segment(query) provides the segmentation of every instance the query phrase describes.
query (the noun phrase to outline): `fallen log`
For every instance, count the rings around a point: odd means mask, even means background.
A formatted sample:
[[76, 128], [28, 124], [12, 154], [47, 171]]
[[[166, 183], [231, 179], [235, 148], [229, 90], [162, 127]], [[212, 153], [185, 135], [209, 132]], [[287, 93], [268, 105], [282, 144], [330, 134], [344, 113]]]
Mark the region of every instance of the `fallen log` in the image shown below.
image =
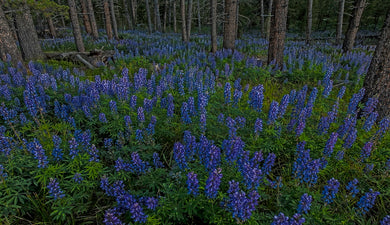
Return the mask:
[[102, 63], [107, 64], [107, 62], [109, 58], [113, 58], [115, 51], [113, 50], [104, 51], [102, 50], [96, 49], [91, 51], [85, 52], [59, 52], [61, 53], [55, 52], [45, 53], [47, 59], [60, 60], [64, 60], [81, 63], [91, 69], [98, 67], [98, 65]]

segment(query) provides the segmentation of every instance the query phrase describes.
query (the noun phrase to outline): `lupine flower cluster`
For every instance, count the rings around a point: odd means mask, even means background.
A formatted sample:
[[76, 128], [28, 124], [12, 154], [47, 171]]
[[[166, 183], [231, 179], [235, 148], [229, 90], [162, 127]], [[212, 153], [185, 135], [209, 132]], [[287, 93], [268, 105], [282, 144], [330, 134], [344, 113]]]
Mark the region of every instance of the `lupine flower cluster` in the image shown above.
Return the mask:
[[370, 191], [365, 193], [365, 195], [361, 197], [357, 204], [358, 209], [360, 209], [361, 210], [363, 214], [365, 214], [374, 206], [376, 198], [380, 193], [376, 191], [375, 193], [371, 188]]
[[340, 184], [337, 179], [331, 178], [328, 182], [327, 186], [326, 184], [322, 193], [322, 198], [325, 203], [325, 204], [329, 204], [333, 202], [333, 201], [336, 197], [336, 195], [338, 192]]
[[48, 159], [46, 155], [45, 156], [45, 151], [42, 146], [37, 139], [34, 139], [34, 141], [27, 144], [27, 147], [30, 153], [31, 153], [35, 156], [33, 157], [38, 160], [38, 168], [43, 168], [47, 167], [48, 163]]
[[206, 182], [205, 191], [206, 196], [209, 198], [216, 198], [217, 196], [221, 181], [223, 175], [222, 174], [222, 169], [220, 168], [216, 168], [218, 169], [215, 169], [211, 172], [209, 177]]
[[297, 158], [295, 162], [294, 161], [293, 171], [293, 175], [302, 183], [304, 182], [310, 184], [308, 185], [312, 185], [316, 183], [318, 179], [318, 175], [320, 168], [321, 164], [319, 159], [313, 160], [311, 159], [310, 155], [310, 151], [309, 149], [305, 149], [305, 146], [306, 142], [300, 142], [297, 146]]
[[132, 152], [131, 155], [132, 162], [130, 163], [124, 161], [123, 159], [119, 158], [119, 159], [115, 161], [115, 165], [116, 171], [124, 171], [134, 173], [139, 175], [140, 174], [146, 173], [149, 169], [150, 168], [149, 163], [142, 160], [137, 152]]
[[50, 181], [47, 187], [49, 191], [50, 197], [51, 195], [54, 199], [55, 200], [60, 199], [64, 197], [65, 197], [65, 195], [61, 189], [59, 185], [59, 184], [55, 178], [50, 178]]
[[357, 186], [358, 182], [358, 181], [356, 178], [351, 181], [349, 182], [348, 183], [346, 187], [346, 190], [349, 191], [349, 192], [353, 198], [359, 193], [359, 190]]
[[312, 196], [311, 196], [306, 193], [301, 196], [301, 199], [299, 203], [297, 211], [299, 214], [303, 214], [303, 213], [307, 214], [310, 209], [311, 205], [313, 199]]
[[199, 183], [197, 178], [197, 174], [196, 174], [193, 172], [189, 172], [187, 175], [187, 180], [188, 194], [191, 194], [195, 196], [199, 195]]
[[9, 175], [5, 172], [4, 171], [4, 166], [0, 164], [0, 176], [2, 180], [5, 180], [8, 176]]
[[271, 225], [300, 225], [304, 224], [305, 220], [300, 214], [293, 214], [295, 215], [291, 218], [290, 218], [282, 213], [281, 213], [278, 215], [274, 216], [274, 219]]

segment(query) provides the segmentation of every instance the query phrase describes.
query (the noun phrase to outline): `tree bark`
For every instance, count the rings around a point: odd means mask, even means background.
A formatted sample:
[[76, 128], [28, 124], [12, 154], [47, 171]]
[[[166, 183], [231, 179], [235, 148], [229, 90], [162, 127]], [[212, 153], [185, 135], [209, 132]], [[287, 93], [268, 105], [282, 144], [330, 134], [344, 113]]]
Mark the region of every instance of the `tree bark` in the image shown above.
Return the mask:
[[192, 12], [193, 0], [188, 0], [188, 5], [187, 10], [188, 8], [187, 19], [187, 26], [186, 24], [187, 30], [187, 41], [190, 41], [192, 22]]
[[343, 49], [343, 52], [347, 52], [352, 50], [354, 45], [360, 22], [364, 9], [366, 5], [366, 0], [355, 0], [353, 14], [350, 20], [346, 35], [344, 41], [342, 49]]
[[7, 19], [1, 6], [0, 7], [0, 59], [5, 62], [7, 61], [7, 55], [9, 54], [11, 57], [11, 62], [13, 66], [17, 66], [18, 62], [22, 62], [22, 56], [20, 51], [16, 44], [16, 40], [14, 38], [11, 30], [8, 23]]
[[165, 33], [167, 28], [167, 24], [168, 14], [169, 3], [168, 0], [165, 0], [164, 12], [163, 27], [163, 32]]
[[374, 97], [378, 99], [378, 104], [376, 110], [379, 115], [379, 120], [387, 116], [390, 116], [390, 51], [390, 10], [388, 10], [385, 22], [380, 36], [380, 40], [377, 46], [370, 65], [367, 74], [365, 78], [363, 87], [367, 90], [362, 102], [366, 102], [369, 98]]
[[215, 53], [217, 50], [217, 0], [212, 0], [210, 1], [211, 5], [211, 42], [211, 52]]
[[105, 21], [107, 36], [109, 40], [113, 39], [112, 26], [110, 14], [109, 4], [108, 0], [104, 0], [103, 4], [104, 12]]
[[341, 43], [342, 35], [343, 20], [344, 12], [345, 0], [339, 0], [339, 8], [338, 17], [336, 33], [336, 40], [337, 44], [339, 44]]
[[268, 55], [268, 64], [271, 64], [273, 61], [280, 70], [283, 66], [283, 56], [284, 44], [286, 32], [286, 27], [288, 8], [288, 0], [274, 0], [273, 15], [274, 15], [271, 20], [270, 38], [269, 42]]
[[123, 0], [123, 6], [124, 8], [126, 21], [128, 25], [128, 27], [131, 31], [133, 29], [133, 25], [131, 19], [129, 11], [128, 6], [127, 0]]
[[201, 30], [201, 11], [200, 4], [200, 0], [197, 0], [197, 6], [198, 10], [197, 8], [198, 23], [198, 31], [200, 34]]
[[[61, 18], [62, 27], [63, 27], [67, 26], [65, 24], [65, 20], [63, 15], [61, 13], [60, 20]], [[61, 1], [62, 0], [57, 0], [57, 2], [60, 6], [62, 4]]]
[[272, 14], [272, 10], [273, 0], [269, 0], [268, 5], [268, 13], [266, 21], [267, 27], [266, 39], [269, 40], [270, 34], [271, 23], [271, 19], [273, 15]]
[[43, 59], [44, 55], [39, 42], [38, 37], [29, 6], [25, 3], [22, 3], [21, 10], [15, 13], [15, 25], [17, 30], [17, 34], [23, 57], [26, 61], [39, 59]]
[[225, 16], [224, 29], [223, 44], [223, 48], [227, 49], [231, 49], [234, 50], [235, 44], [236, 33], [237, 13], [237, 0], [225, 0]]
[[159, 6], [159, 2], [158, 0], [154, 0], [154, 4], [155, 14], [157, 30], [160, 32], [162, 31], [161, 22], [160, 13]]
[[185, 11], [185, 0], [181, 0], [181, 7], [180, 5], [182, 24], [182, 39], [185, 43], [186, 42], [188, 41], [187, 36], [186, 20]]
[[260, 0], [260, 5], [261, 9], [260, 7], [261, 19], [260, 23], [261, 31], [261, 36], [264, 37], [265, 37], [265, 31], [264, 16], [264, 0]]
[[135, 0], [130, 0], [131, 6], [132, 17], [133, 27], [136, 27], [137, 25], [137, 1]]
[[313, 0], [307, 0], [307, 20], [306, 37], [306, 43], [309, 44], [311, 43], [312, 24], [312, 12], [313, 4]]
[[177, 14], [176, 9], [176, 0], [173, 0], [173, 21], [174, 33], [177, 33], [177, 21], [176, 12]]
[[80, 52], [84, 52], [85, 50], [80, 27], [76, 10], [75, 0], [68, 0], [69, 10], [70, 17], [72, 24], [73, 30], [73, 34], [75, 39], [77, 50]]
[[85, 30], [88, 34], [92, 34], [92, 30], [89, 17], [88, 15], [87, 4], [86, 0], [81, 0], [81, 5], [83, 18], [85, 29]]
[[90, 21], [92, 34], [93, 38], [95, 39], [99, 38], [98, 30], [96, 21], [93, 7], [92, 0], [87, 0], [87, 8]]
[[56, 36], [56, 29], [54, 25], [54, 23], [51, 16], [47, 16], [47, 19], [49, 27], [50, 32], [53, 38], [56, 38], [57, 34]]
[[152, 27], [151, 16], [150, 11], [149, 0], [145, 0], [146, 4], [147, 19], [148, 21], [148, 29], [149, 33], [152, 33]]
[[112, 23], [112, 26], [115, 39], [119, 39], [117, 24], [116, 17], [115, 13], [114, 0], [110, 0], [110, 11]]

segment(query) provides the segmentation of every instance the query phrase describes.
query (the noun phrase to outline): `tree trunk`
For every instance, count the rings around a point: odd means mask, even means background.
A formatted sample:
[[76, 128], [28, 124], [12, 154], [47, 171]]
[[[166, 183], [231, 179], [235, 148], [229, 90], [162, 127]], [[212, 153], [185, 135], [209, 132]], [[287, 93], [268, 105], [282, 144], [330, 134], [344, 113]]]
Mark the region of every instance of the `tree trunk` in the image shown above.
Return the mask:
[[266, 39], [269, 41], [270, 33], [271, 23], [271, 19], [273, 15], [272, 14], [272, 10], [273, 0], [269, 0], [268, 5], [268, 13], [266, 21], [267, 27]]
[[132, 18], [133, 26], [136, 27], [137, 25], [137, 1], [135, 0], [130, 0], [131, 6]]
[[77, 50], [80, 52], [84, 52], [85, 50], [80, 27], [78, 18], [76, 10], [76, 5], [74, 0], [68, 0], [69, 10], [70, 17], [72, 24], [73, 30], [73, 34], [75, 39]]
[[186, 20], [185, 11], [185, 0], [181, 0], [181, 7], [180, 5], [182, 24], [182, 39], [185, 43], [186, 42], [188, 41], [187, 36]]
[[188, 5], [187, 10], [188, 8], [187, 19], [187, 26], [186, 24], [187, 30], [187, 41], [190, 41], [190, 37], [192, 24], [192, 10], [193, 0], [188, 0]]
[[81, 0], [81, 4], [83, 19], [85, 27], [85, 31], [89, 34], [93, 33], [92, 32], [92, 30], [89, 17], [88, 14], [87, 5], [86, 0]]
[[173, 0], [173, 21], [174, 33], [177, 33], [177, 21], [176, 12], [177, 14], [176, 9], [176, 0]]
[[212, 0], [210, 1], [211, 5], [211, 42], [211, 52], [215, 53], [217, 50], [217, 0]]
[[123, 4], [125, 12], [125, 16], [128, 26], [128, 27], [131, 31], [133, 29], [133, 25], [131, 19], [129, 11], [128, 6], [127, 0], [123, 0]]
[[17, 30], [17, 34], [22, 53], [24, 60], [28, 61], [38, 59], [43, 59], [44, 55], [39, 42], [38, 37], [29, 6], [25, 2], [21, 6], [21, 10], [15, 13], [15, 25]]
[[261, 19], [260, 25], [261, 27], [261, 36], [264, 37], [265, 37], [264, 33], [265, 34], [264, 16], [264, 0], [260, 0], [260, 5], [261, 9], [260, 7]]
[[341, 43], [342, 35], [343, 20], [344, 10], [345, 0], [339, 0], [339, 7], [338, 18], [337, 25], [336, 36], [336, 40], [337, 44], [339, 44]]
[[51, 16], [47, 16], [47, 19], [49, 27], [50, 32], [53, 38], [56, 38], [57, 34], [56, 36], [56, 29], [54, 25], [54, 23]]
[[275, 15], [271, 20], [270, 38], [269, 42], [268, 55], [268, 65], [273, 61], [280, 70], [283, 66], [283, 56], [284, 44], [286, 32], [286, 27], [288, 8], [288, 0], [275, 0], [272, 14]]
[[201, 30], [201, 11], [200, 4], [200, 0], [197, 0], [197, 6], [198, 10], [197, 8], [198, 23], [198, 31], [200, 34]]
[[91, 27], [92, 35], [94, 39], [97, 39], [99, 37], [97, 25], [95, 17], [94, 12], [92, 1], [93, 0], [87, 0], [87, 8], [89, 16]]
[[165, 34], [167, 26], [168, 13], [169, 3], [168, 5], [168, 0], [165, 0], [164, 13], [163, 27], [163, 31]]
[[108, 0], [104, 0], [103, 4], [104, 10], [105, 23], [106, 27], [107, 36], [109, 40], [113, 39], [112, 26], [110, 14], [109, 4]]
[[159, 0], [154, 0], [154, 4], [155, 14], [157, 30], [160, 32], [162, 31], [161, 22], [159, 7]]
[[313, 0], [307, 0], [307, 20], [306, 37], [306, 43], [309, 44], [311, 43], [311, 39], [312, 25], [312, 12], [313, 4]]
[[231, 49], [234, 50], [235, 44], [236, 33], [237, 13], [237, 0], [225, 0], [225, 16], [224, 29], [223, 44], [223, 48], [227, 49]]
[[112, 26], [115, 39], [119, 39], [118, 31], [117, 27], [117, 23], [115, 13], [114, 0], [110, 0], [110, 10], [112, 22]]
[[379, 115], [379, 120], [387, 116], [390, 116], [390, 51], [390, 10], [388, 10], [384, 26], [381, 33], [379, 42], [377, 46], [370, 65], [367, 74], [365, 78], [363, 87], [367, 90], [362, 102], [367, 102], [368, 98], [375, 97], [379, 100], [376, 111], [377, 111]]
[[346, 35], [344, 41], [342, 50], [345, 52], [351, 51], [353, 48], [355, 40], [358, 30], [360, 22], [364, 9], [366, 5], [366, 0], [355, 0], [354, 9], [353, 14], [350, 20]]
[[0, 59], [5, 62], [7, 61], [7, 55], [9, 54], [11, 57], [11, 62], [13, 66], [17, 66], [18, 62], [22, 62], [22, 57], [21, 53], [16, 44], [16, 42], [12, 34], [12, 32], [9, 26], [7, 19], [1, 6], [0, 7]]
[[147, 19], [148, 21], [148, 29], [149, 33], [152, 33], [152, 27], [151, 16], [150, 11], [149, 0], [145, 0], [146, 4]]

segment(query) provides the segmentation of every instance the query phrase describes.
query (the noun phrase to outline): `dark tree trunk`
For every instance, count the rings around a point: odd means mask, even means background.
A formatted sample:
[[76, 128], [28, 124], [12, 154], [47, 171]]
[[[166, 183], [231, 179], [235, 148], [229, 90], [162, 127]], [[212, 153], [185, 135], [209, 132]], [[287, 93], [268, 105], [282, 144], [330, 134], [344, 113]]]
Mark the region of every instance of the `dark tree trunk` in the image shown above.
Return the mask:
[[133, 26], [136, 27], [137, 25], [137, 0], [130, 0], [131, 6], [132, 18]]
[[22, 59], [22, 56], [20, 51], [17, 46], [11, 30], [3, 10], [1, 6], [0, 7], [0, 59], [5, 62], [7, 61], [7, 55], [8, 53], [11, 57], [11, 62], [15, 67], [20, 60], [21, 63]]
[[306, 43], [309, 44], [311, 43], [312, 24], [312, 12], [313, 4], [313, 0], [307, 0], [307, 20], [306, 37]]
[[53, 21], [51, 16], [47, 16], [47, 19], [49, 27], [50, 32], [53, 38], [55, 38], [57, 36], [56, 33], [56, 29]]
[[187, 36], [186, 20], [185, 11], [186, 7], [185, 9], [185, 0], [181, 0], [181, 5], [180, 7], [182, 23], [182, 39], [185, 43], [186, 42], [188, 41]]
[[366, 0], [355, 0], [353, 14], [350, 20], [346, 35], [344, 41], [342, 50], [345, 52], [351, 51], [353, 48], [356, 37], [358, 30], [360, 22], [364, 9], [366, 5]]
[[156, 19], [156, 27], [159, 32], [163, 31], [162, 30], [161, 23], [160, 13], [159, 6], [159, 2], [158, 0], [154, 0], [155, 17]]
[[363, 87], [366, 89], [365, 96], [362, 102], [366, 102], [370, 97], [374, 97], [379, 100], [376, 111], [377, 110], [380, 119], [390, 115], [390, 50], [390, 10], [388, 10], [384, 26], [381, 33], [379, 42], [377, 46], [370, 65], [367, 74], [365, 78]]
[[260, 0], [260, 5], [261, 9], [260, 7], [261, 19], [260, 25], [261, 27], [261, 33], [262, 37], [265, 37], [264, 33], [265, 34], [264, 16], [264, 0]]
[[283, 66], [283, 56], [284, 44], [286, 32], [286, 27], [288, 8], [288, 0], [274, 0], [273, 15], [274, 15], [271, 20], [270, 38], [269, 42], [268, 55], [268, 65], [273, 61], [280, 70]]
[[97, 39], [99, 37], [97, 25], [96, 21], [93, 7], [92, 0], [87, 0], [87, 7], [90, 21], [92, 34], [93, 38]]
[[21, 10], [15, 13], [15, 24], [17, 31], [18, 38], [24, 60], [28, 61], [30, 60], [41, 59], [45, 58], [39, 42], [38, 37], [31, 13], [30, 9], [26, 3], [21, 4]]
[[72, 24], [73, 30], [73, 34], [75, 39], [77, 50], [80, 52], [84, 52], [85, 50], [80, 27], [76, 10], [75, 0], [68, 0], [69, 10], [70, 17]]
[[[63, 27], [67, 26], [65, 24], [65, 20], [63, 15], [61, 13], [60, 20], [61, 18], [62, 27]], [[60, 6], [62, 4], [61, 1], [62, 0], [57, 0], [57, 2]]]
[[211, 5], [211, 42], [211, 52], [215, 53], [217, 50], [217, 0], [212, 0], [210, 1]]
[[89, 17], [88, 15], [87, 4], [86, 0], [81, 0], [81, 5], [83, 18], [85, 29], [85, 31], [89, 34], [93, 33], [92, 32], [92, 30]]
[[224, 27], [223, 44], [223, 48], [227, 49], [231, 49], [234, 50], [235, 44], [236, 33], [237, 13], [237, 0], [225, 0], [225, 18]]
[[176, 9], [176, 0], [173, 0], [173, 23], [174, 33], [177, 33], [177, 21], [176, 12], [177, 14]]
[[267, 17], [266, 21], [267, 19], [266, 25], [267, 23], [267, 28], [266, 39], [269, 40], [270, 34], [271, 23], [271, 19], [273, 15], [272, 14], [272, 10], [273, 0], [269, 0], [268, 5], [268, 13]]
[[108, 0], [104, 0], [103, 4], [104, 10], [105, 23], [106, 27], [107, 36], [109, 40], [113, 39], [112, 26], [110, 13], [109, 4]]
[[336, 33], [336, 40], [337, 44], [339, 44], [341, 43], [342, 35], [343, 20], [344, 12], [345, 0], [339, 0], [339, 8], [338, 17]]
[[165, 33], [167, 29], [167, 24], [168, 20], [167, 22], [168, 16], [168, 8], [169, 4], [168, 0], [165, 0], [164, 15], [163, 28], [163, 32]]
[[188, 0], [188, 5], [187, 10], [188, 8], [187, 19], [187, 26], [186, 24], [187, 30], [187, 41], [190, 41], [192, 22], [192, 12], [193, 0]]
[[197, 8], [198, 23], [198, 31], [200, 34], [201, 30], [201, 11], [200, 4], [200, 0], [197, 0], [197, 6], [198, 10]]
[[133, 25], [131, 19], [129, 11], [128, 6], [127, 0], [123, 0], [123, 6], [124, 8], [126, 21], [129, 29], [131, 30], [133, 29]]
[[115, 39], [119, 39], [117, 24], [115, 12], [114, 0], [110, 0], [110, 10], [112, 22], [112, 26]]
[[152, 27], [151, 16], [150, 11], [149, 0], [145, 0], [146, 4], [147, 19], [148, 21], [148, 29], [149, 33], [152, 33]]

